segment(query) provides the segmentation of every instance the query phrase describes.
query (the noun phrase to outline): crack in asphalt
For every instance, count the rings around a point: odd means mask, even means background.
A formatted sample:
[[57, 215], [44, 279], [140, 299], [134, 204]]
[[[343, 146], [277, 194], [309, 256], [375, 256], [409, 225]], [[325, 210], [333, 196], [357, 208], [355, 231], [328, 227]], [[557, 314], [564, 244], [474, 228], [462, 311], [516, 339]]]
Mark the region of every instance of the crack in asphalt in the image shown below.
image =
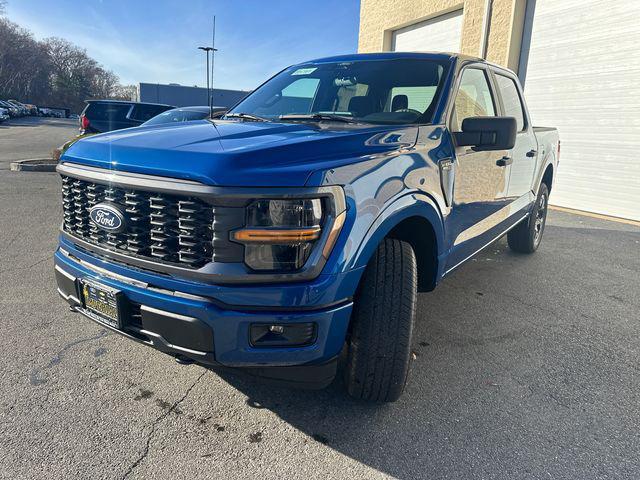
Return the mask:
[[21, 266], [16, 266], [18, 267], [2, 270], [1, 269], [0, 273], [5, 273], [14, 272], [20, 270], [27, 270], [32, 268], [43, 263], [48, 260], [52, 259], [52, 255], [47, 255], [46, 257], [39, 260], [25, 267]]
[[166, 410], [154, 420], [149, 431], [144, 448], [140, 456], [131, 465], [121, 478], [121, 480], [125, 480], [144, 460], [148, 455], [150, 448], [150, 444], [155, 432], [157, 426], [169, 415], [176, 410], [179, 405], [184, 401], [195, 386], [207, 372], [204, 370], [185, 392], [182, 397], [172, 404], [170, 408]]
[[36, 386], [44, 384], [47, 380], [44, 378], [40, 378], [41, 371], [49, 369], [61, 362], [66, 351], [77, 345], [99, 339], [109, 334], [108, 330], [101, 330], [100, 333], [94, 336], [79, 339], [68, 343], [54, 355], [46, 366], [33, 369], [29, 375], [29, 380], [31, 385]]
[[21, 234], [22, 233], [18, 232], [5, 244], [5, 249], [8, 249]]

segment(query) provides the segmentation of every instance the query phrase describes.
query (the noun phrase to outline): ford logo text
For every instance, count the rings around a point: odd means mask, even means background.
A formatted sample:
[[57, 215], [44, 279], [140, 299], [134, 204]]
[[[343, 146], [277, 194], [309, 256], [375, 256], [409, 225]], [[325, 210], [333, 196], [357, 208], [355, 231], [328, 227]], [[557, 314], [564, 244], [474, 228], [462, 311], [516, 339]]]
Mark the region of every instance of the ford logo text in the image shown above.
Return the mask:
[[113, 205], [103, 203], [94, 206], [90, 210], [90, 218], [93, 223], [103, 230], [110, 232], [119, 232], [123, 230], [125, 226], [125, 218], [122, 212]]

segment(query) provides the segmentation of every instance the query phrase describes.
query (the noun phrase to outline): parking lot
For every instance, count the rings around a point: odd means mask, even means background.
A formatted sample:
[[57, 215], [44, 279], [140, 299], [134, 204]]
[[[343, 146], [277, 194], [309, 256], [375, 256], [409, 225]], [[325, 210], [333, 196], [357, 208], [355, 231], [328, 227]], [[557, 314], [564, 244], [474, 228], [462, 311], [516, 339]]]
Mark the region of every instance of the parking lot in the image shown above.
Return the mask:
[[419, 297], [413, 364], [408, 388], [399, 402], [385, 406], [365, 405], [347, 398], [339, 379], [325, 391], [313, 392], [277, 388], [252, 378], [228, 372], [214, 372], [195, 365], [181, 367], [172, 358], [118, 336], [69, 311], [56, 292], [52, 263], [61, 211], [58, 175], [51, 173], [9, 172], [8, 161], [16, 159], [37, 142], [59, 145], [76, 123], [49, 119], [50, 125], [27, 127], [21, 133], [0, 127], [0, 286], [0, 478], [97, 479], [150, 478], [200, 479], [295, 478], [504, 479], [527, 478], [637, 478], [640, 467], [640, 314], [640, 226], [551, 211], [542, 247], [533, 257], [511, 254], [503, 240], [481, 253], [432, 292]]
[[23, 117], [21, 118], [14, 118], [0, 124], [0, 170], [9, 170], [11, 162], [18, 160], [51, 158], [52, 150], [78, 134], [78, 120], [59, 118], [35, 117]]
[[356, 478], [637, 478], [640, 417], [638, 380], [640, 228], [551, 211], [544, 247], [532, 258], [512, 255], [501, 241], [443, 283], [436, 292], [420, 295], [411, 381], [400, 402], [386, 406], [362, 405], [346, 397], [339, 380], [326, 391], [305, 392], [272, 387], [252, 378], [179, 365], [169, 357], [106, 331], [69, 310], [55, 292], [51, 261], [59, 218], [59, 183], [56, 174], [0, 172], [2, 212], [0, 281], [4, 288], [1, 302], [0, 471], [1, 478]]

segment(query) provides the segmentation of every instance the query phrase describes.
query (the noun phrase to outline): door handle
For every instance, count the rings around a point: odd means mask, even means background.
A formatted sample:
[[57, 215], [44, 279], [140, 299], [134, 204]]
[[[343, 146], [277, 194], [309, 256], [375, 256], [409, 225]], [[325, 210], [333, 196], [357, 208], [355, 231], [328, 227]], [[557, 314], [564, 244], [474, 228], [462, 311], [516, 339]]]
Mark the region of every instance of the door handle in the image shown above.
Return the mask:
[[496, 165], [501, 167], [505, 167], [513, 163], [513, 159], [512, 158], [508, 156], [505, 156], [500, 159], [496, 161]]
[[526, 156], [531, 158], [535, 156], [537, 152], [537, 150], [533, 149], [526, 153]]

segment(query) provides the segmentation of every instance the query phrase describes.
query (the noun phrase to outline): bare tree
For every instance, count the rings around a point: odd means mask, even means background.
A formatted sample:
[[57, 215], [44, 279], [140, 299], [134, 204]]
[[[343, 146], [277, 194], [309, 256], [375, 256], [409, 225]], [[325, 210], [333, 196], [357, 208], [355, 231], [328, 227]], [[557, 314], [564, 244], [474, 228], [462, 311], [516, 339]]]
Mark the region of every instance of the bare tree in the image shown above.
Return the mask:
[[0, 18], [0, 64], [0, 98], [14, 98], [26, 101], [38, 101], [48, 93], [48, 68], [49, 64], [47, 54], [33, 37], [30, 32], [7, 20]]
[[98, 98], [117, 98], [120, 86], [118, 77], [114, 72], [105, 70], [101, 67], [94, 68], [93, 77], [93, 97]]
[[[79, 112], [83, 107], [85, 99], [100, 98], [137, 98], [137, 89], [133, 86], [121, 86], [117, 74], [104, 68], [87, 54], [85, 50], [61, 38], [53, 37], [40, 42], [34, 39], [31, 32], [4, 18], [0, 18], [0, 98], [13, 98], [24, 102], [52, 106], [67, 107]], [[0, 9], [6, 4], [6, 0], [0, 0]]]
[[53, 37], [45, 40], [46, 45], [51, 64], [51, 75], [52, 95], [60, 102], [77, 110], [82, 108], [84, 100], [95, 98], [117, 98], [121, 88], [118, 77], [114, 72], [106, 70], [88, 55], [85, 50], [77, 47], [64, 39]]
[[139, 93], [137, 85], [119, 85], [116, 89], [113, 98], [124, 100], [133, 101], [139, 101]]
[[84, 99], [93, 97], [94, 91], [94, 74], [98, 66], [97, 62], [89, 57], [84, 50], [77, 47], [66, 40], [59, 38], [54, 37], [43, 40], [47, 50], [51, 64], [50, 82], [52, 91], [52, 97], [62, 104], [67, 105], [74, 109], [80, 109]]

